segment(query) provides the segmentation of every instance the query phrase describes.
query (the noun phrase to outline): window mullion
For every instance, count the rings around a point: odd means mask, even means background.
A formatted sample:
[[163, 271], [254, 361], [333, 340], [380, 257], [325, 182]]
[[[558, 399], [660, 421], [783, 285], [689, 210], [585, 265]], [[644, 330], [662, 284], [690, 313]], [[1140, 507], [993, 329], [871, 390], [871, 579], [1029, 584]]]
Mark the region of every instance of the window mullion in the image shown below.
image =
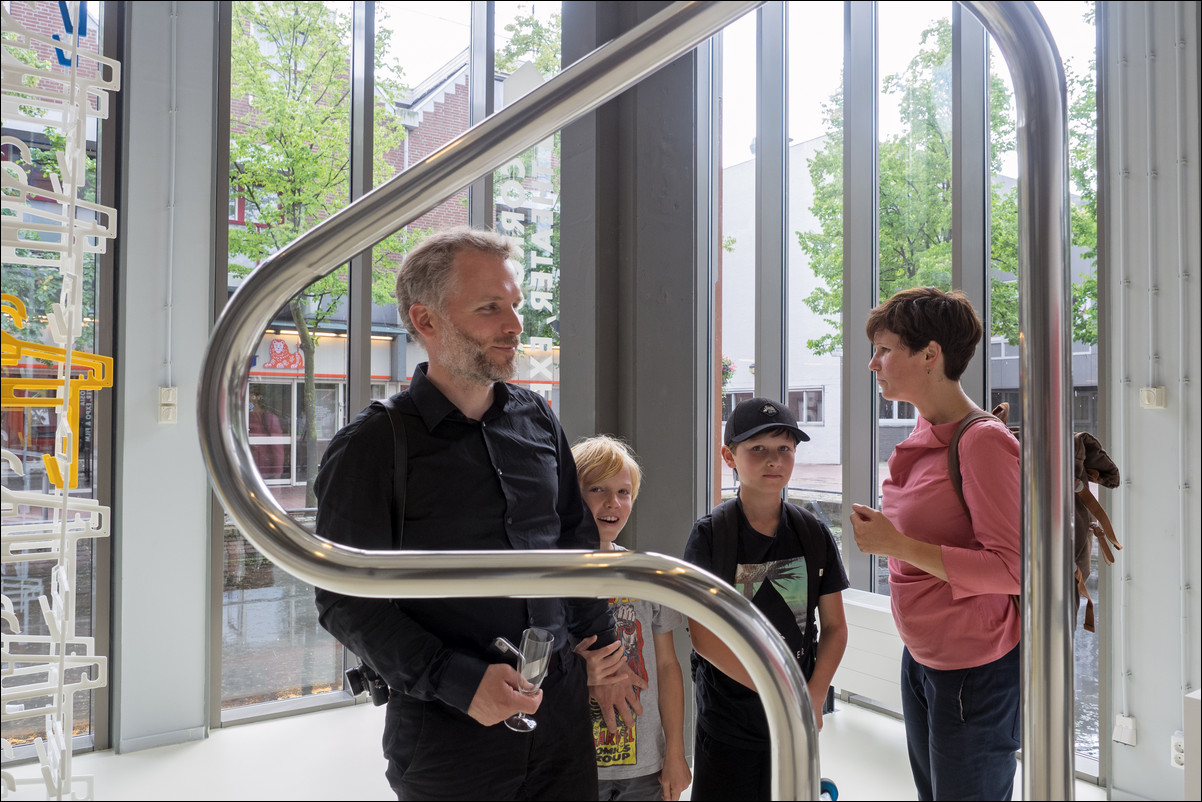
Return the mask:
[[952, 238], [953, 259], [952, 284], [963, 291], [978, 311], [986, 326], [986, 334], [979, 343], [977, 358], [970, 361], [962, 379], [963, 388], [978, 405], [988, 409], [989, 399], [989, 270], [990, 258], [989, 235], [989, 176], [988, 42], [985, 28], [973, 14], [964, 12], [957, 2], [952, 8], [953, 34], [952, 104], [953, 114], [953, 215]]
[[[846, 3], [845, 12], [843, 162], [844, 175], [843, 330], [847, 335], [844, 344], [842, 379], [842, 452], [844, 508], [843, 520], [850, 513], [850, 500], [862, 500], [877, 506], [877, 390], [873, 375], [866, 368], [871, 349], [858, 333], [877, 299], [878, 250], [877, 225], [878, 206], [877, 33], [877, 3]], [[843, 538], [844, 562], [852, 587], [874, 590], [874, 559], [858, 550], [852, 538]]]
[[787, 10], [784, 2], [771, 2], [758, 10], [757, 84], [756, 179], [756, 360], [755, 385], [757, 394], [782, 400], [786, 399], [787, 287], [787, 253], [786, 249], [788, 148], [786, 129], [787, 119]]

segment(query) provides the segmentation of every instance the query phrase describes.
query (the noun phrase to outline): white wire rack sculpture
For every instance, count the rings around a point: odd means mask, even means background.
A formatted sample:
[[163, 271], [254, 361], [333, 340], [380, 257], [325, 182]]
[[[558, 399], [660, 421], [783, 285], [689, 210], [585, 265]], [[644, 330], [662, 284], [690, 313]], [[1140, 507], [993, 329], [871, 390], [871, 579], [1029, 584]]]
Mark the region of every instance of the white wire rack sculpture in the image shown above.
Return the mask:
[[[73, 777], [71, 763], [77, 697], [107, 684], [107, 657], [96, 654], [94, 638], [77, 635], [76, 595], [91, 592], [78, 584], [79, 541], [109, 535], [109, 509], [88, 498], [71, 495], [79, 476], [80, 408], [84, 395], [112, 385], [112, 359], [76, 349], [84, 327], [85, 261], [105, 251], [116, 230], [116, 210], [88, 200], [88, 124], [108, 117], [109, 97], [120, 88], [120, 64], [81, 48], [88, 26], [86, 2], [24, 3], [39, 13], [23, 17], [59, 31], [34, 30], [13, 16], [15, 3], [3, 6], [2, 113], [4, 123], [2, 187], [4, 273], [36, 269], [60, 278], [59, 299], [44, 310], [27, 310], [21, 297], [0, 293], [0, 313], [9, 318], [2, 334], [4, 376], [1, 406], [55, 417], [52, 452], [37, 454], [29, 442], [3, 444], [3, 468], [9, 477], [44, 471], [43, 491], [3, 487], [0, 503], [3, 574], [0, 687], [5, 735], [0, 741], [6, 766], [0, 772], [0, 794], [7, 798], [21, 786], [43, 786], [47, 799], [93, 799], [93, 777]], [[13, 742], [32, 743], [39, 761], [27, 777], [10, 768], [16, 757]], [[8, 133], [27, 132], [53, 144], [38, 159], [27, 142]], [[20, 336], [32, 314], [45, 321], [44, 334]], [[48, 595], [44, 579], [31, 575], [31, 564], [50, 562]], [[45, 24], [47, 10], [61, 17], [61, 26]]]

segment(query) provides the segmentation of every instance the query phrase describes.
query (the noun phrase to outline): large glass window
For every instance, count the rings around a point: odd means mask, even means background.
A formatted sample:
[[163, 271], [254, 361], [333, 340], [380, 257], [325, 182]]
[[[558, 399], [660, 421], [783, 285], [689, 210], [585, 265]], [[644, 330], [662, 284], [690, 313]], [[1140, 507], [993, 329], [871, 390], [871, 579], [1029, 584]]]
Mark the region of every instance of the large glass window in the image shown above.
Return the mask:
[[[229, 275], [232, 287], [269, 256], [350, 201], [351, 19], [349, 4], [310, 2], [236, 2], [232, 4], [229, 168], [231, 208], [243, 212], [228, 224]], [[321, 451], [342, 418], [338, 390], [318, 378], [346, 375], [345, 302], [348, 286], [345, 268], [316, 281], [282, 307], [264, 335], [252, 366], [247, 418], [253, 457], [278, 504], [296, 521], [311, 529], [315, 515], [314, 482]], [[227, 709], [342, 689], [343, 648], [317, 624], [312, 588], [269, 564], [226, 520], [221, 661], [221, 707]]]
[[[899, 291], [916, 286], [935, 286], [948, 291], [952, 283], [952, 153], [954, 117], [952, 105], [952, 12], [950, 3], [878, 4], [880, 61], [878, 195], [879, 302]], [[897, 444], [911, 432], [915, 418], [912, 406], [881, 401], [878, 434], [879, 479], [888, 478], [888, 460]]]
[[[724, 29], [721, 36], [722, 80], [719, 103], [720, 123], [720, 172], [719, 190], [721, 246], [718, 256], [718, 274], [715, 289], [716, 299], [715, 347], [721, 361], [721, 385], [723, 397], [723, 426], [729, 413], [738, 403], [755, 396], [756, 269], [756, 159], [755, 150], [757, 102], [755, 63], [757, 59], [757, 14], [747, 14]], [[720, 429], [713, 451], [718, 475], [716, 489], [721, 498], [732, 498], [737, 487], [734, 472], [720, 457], [724, 429]]]
[[[842, 500], [840, 453], [851, 426], [866, 428], [870, 421], [843, 421], [841, 375], [844, 347], [868, 369], [862, 319], [843, 322], [844, 289], [863, 284], [869, 264], [845, 264], [845, 190], [843, 170], [844, 116], [853, 113], [860, 126], [873, 119], [868, 112], [844, 109], [841, 75], [844, 12], [857, 4], [789, 4], [788, 93], [788, 306], [785, 343], [788, 401], [812, 439], [798, 451], [795, 500]], [[913, 285], [952, 288], [954, 247], [975, 237], [955, 228], [953, 190], [965, 176], [953, 176], [953, 134], [969, 111], [954, 106], [953, 68], [954, 16], [952, 3], [876, 3], [877, 103], [877, 264], [875, 304]], [[772, 193], [757, 193], [754, 119], [765, 81], [757, 86], [750, 67], [759, 59], [754, 18], [749, 15], [723, 32], [721, 221], [723, 245], [717, 342], [720, 346], [724, 413], [755, 390], [756, 283], [770, 279], [771, 264], [756, 261], [756, 210], [775, 202]], [[1074, 430], [1093, 431], [1097, 424], [1095, 77], [1092, 3], [1040, 3], [1065, 63], [1070, 95], [1070, 176], [1072, 181]], [[1011, 422], [1020, 424], [1018, 358], [1017, 211], [1014, 96], [1006, 66], [994, 46], [984, 82], [971, 77], [959, 96], [987, 100], [989, 264], [963, 265], [964, 271], [985, 270], [989, 299], [973, 298], [979, 309], [988, 311], [991, 401], [1011, 403]], [[1095, 637], [1077, 632], [1078, 752], [1089, 757], [1097, 756], [1097, 646]], [[875, 416], [877, 465], [875, 488], [887, 477], [887, 461], [895, 446], [912, 431], [918, 415], [913, 405], [877, 398], [867, 413]], [[887, 569], [880, 559], [866, 588], [887, 592]], [[870, 27], [853, 25], [850, 46], [863, 53]], [[836, 507], [830, 523], [837, 533], [844, 517]], [[729, 496], [733, 479], [726, 470], [722, 483]]]
[[[377, 36], [390, 64], [397, 72], [390, 99], [402, 124], [399, 141], [390, 119], [383, 115], [376, 116], [376, 183], [412, 167], [467, 130], [471, 123], [471, 82], [469, 76], [472, 16], [470, 1], [431, 3], [412, 2], [377, 3]], [[373, 382], [386, 378], [385, 394], [392, 394], [407, 386], [416, 365], [425, 360], [425, 352], [401, 327], [394, 296], [395, 270], [408, 250], [432, 231], [469, 223], [468, 190], [463, 189], [373, 248], [373, 351], [386, 346], [394, 360], [389, 371], [372, 370]], [[378, 91], [382, 103], [386, 97]]]
[[843, 2], [819, 2], [788, 6], [788, 203], [786, 228], [788, 293], [787, 402], [810, 439], [799, 446], [788, 498], [815, 512], [841, 543], [844, 519], [841, 457], [842, 419], [839, 413], [842, 393], [843, 328], [842, 319], [843, 223], [842, 48]]
[[[556, 133], [501, 167], [493, 176], [496, 230], [521, 241], [521, 283], [524, 294], [522, 352], [515, 381], [544, 396], [558, 412], [559, 404], [560, 324], [559, 320], [560, 250], [559, 246], [560, 192], [560, 132]], [[495, 39], [496, 87], [496, 107], [499, 111], [561, 72], [561, 4], [497, 2]]]
[[[423, 161], [469, 128], [478, 99], [471, 69], [483, 69], [485, 58], [472, 59], [473, 28], [485, 19], [468, 3], [368, 3], [357, 11], [344, 2], [234, 2], [231, 54], [229, 269], [231, 289], [272, 253], [348, 203], [355, 180], [375, 187]], [[432, 230], [478, 223], [466, 188], [377, 244], [369, 254], [371, 324], [352, 318], [346, 267], [315, 282], [282, 307], [264, 333], [251, 370], [246, 414], [252, 455], [276, 501], [298, 522], [311, 528], [316, 513], [312, 485], [322, 453], [338, 429], [361, 410], [350, 407], [349, 366], [360, 332], [370, 330], [370, 398], [380, 398], [403, 389], [426, 354], [402, 327], [393, 295], [395, 272], [405, 253]], [[272, 566], [226, 521], [221, 704], [238, 718], [258, 715], [250, 705], [341, 690], [347, 654], [317, 623], [312, 589]], [[496, 225], [523, 242], [527, 358], [518, 377], [556, 404], [558, 380], [558, 134], [500, 169], [495, 179]], [[560, 70], [559, 4], [494, 3], [496, 74], [490, 78], [499, 110]], [[355, 107], [352, 13], [374, 12], [374, 56], [368, 66], [375, 91], [368, 110]], [[370, 176], [352, 177], [355, 149], [366, 147], [353, 126], [363, 117], [371, 127]]]
[[[6, 705], [2, 735], [21, 758], [37, 739], [52, 740], [47, 721], [56, 718], [58, 694], [66, 692], [71, 702], [64, 720], [67, 733], [92, 744], [108, 737], [96, 729], [98, 690], [88, 690], [94, 680], [103, 685], [106, 677], [89, 656], [105, 653], [96, 646], [107, 641], [106, 622], [93, 620], [93, 609], [106, 606], [96, 579], [107, 576], [107, 548], [92, 535], [74, 536], [79, 530], [95, 532], [102, 517], [97, 504], [108, 454], [98, 454], [98, 395], [112, 382], [111, 366], [95, 358], [109, 348], [99, 335], [99, 322], [112, 311], [98, 307], [98, 287], [104, 281], [98, 251], [106, 249], [103, 237], [80, 237], [67, 248], [66, 226], [74, 224], [76, 232], [95, 222], [98, 233], [115, 222], [89, 205], [101, 200], [100, 119], [108, 110], [110, 71], [96, 60], [103, 38], [99, 3], [87, 4], [86, 19], [67, 21], [55, 5], [52, 14], [32, 3], [5, 3], [15, 25], [37, 36], [79, 42], [75, 61], [77, 78], [96, 82], [81, 116], [82, 143], [68, 136], [60, 109], [43, 101], [45, 96], [71, 97], [71, 52], [36, 41], [32, 49], [13, 45], [19, 31], [4, 29], [5, 80], [11, 63], [29, 71], [24, 80], [32, 92], [22, 101], [5, 93], [2, 157], [5, 175], [2, 327], [5, 335], [4, 400], [0, 429], [3, 448], [16, 462], [4, 461], [3, 488], [16, 494], [11, 511], [5, 497], [4, 529], [17, 540], [7, 542], [0, 584], [21, 629], [5, 628], [4, 686]], [[59, 638], [38, 599], [43, 599], [71, 630]], [[9, 695], [36, 686], [57, 690], [12, 700]], [[69, 472], [59, 475], [56, 453], [74, 460]], [[58, 677], [58, 660], [64, 653], [76, 655]], [[57, 606], [63, 597], [75, 599], [71, 615]], [[56, 489], [64, 487], [71, 500], [67, 509]], [[25, 247], [8, 248], [10, 235]]]

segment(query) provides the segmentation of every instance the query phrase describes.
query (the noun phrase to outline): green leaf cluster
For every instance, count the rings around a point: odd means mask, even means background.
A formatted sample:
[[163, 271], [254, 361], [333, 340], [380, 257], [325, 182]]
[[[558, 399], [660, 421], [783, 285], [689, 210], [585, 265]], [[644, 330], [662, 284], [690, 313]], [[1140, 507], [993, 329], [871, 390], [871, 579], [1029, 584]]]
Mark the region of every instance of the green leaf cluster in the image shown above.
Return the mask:
[[[879, 143], [879, 301], [901, 290], [920, 285], [951, 289], [952, 259], [951, 23], [941, 18], [923, 32], [920, 49], [903, 72], [884, 77], [882, 92], [896, 96], [903, 130]], [[832, 330], [806, 343], [813, 352], [826, 355], [842, 348], [843, 218], [843, 111], [841, 88], [824, 106], [827, 128], [826, 145], [807, 161], [815, 192], [812, 208], [818, 230], [796, 233], [800, 245], [820, 283], [804, 300], [808, 307], [827, 322]], [[1071, 212], [1072, 242], [1089, 262], [1096, 265], [1096, 207], [1095, 92], [1092, 69], [1081, 75], [1070, 74], [1070, 173], [1082, 196]], [[1016, 189], [994, 180], [990, 188], [990, 301], [991, 333], [1014, 344], [1018, 334], [1018, 222]], [[988, 81], [991, 173], [999, 176], [1004, 157], [1015, 150], [1015, 125], [1010, 92], [994, 68]], [[1096, 344], [1096, 277], [1087, 277], [1073, 285], [1073, 339]]]

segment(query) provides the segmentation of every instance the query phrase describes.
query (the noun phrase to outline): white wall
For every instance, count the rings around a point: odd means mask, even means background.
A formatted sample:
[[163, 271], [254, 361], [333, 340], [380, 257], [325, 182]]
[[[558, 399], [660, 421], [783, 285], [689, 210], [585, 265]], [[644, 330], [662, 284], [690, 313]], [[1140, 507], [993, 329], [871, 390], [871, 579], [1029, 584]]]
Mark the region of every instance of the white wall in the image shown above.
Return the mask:
[[[209, 332], [213, 234], [212, 155], [215, 2], [157, 3], [127, 3], [129, 44], [122, 60], [127, 139], [119, 218], [118, 318], [113, 549], [113, 746], [119, 752], [201, 738], [207, 731], [209, 576], [209, 494], [195, 423], [198, 375]], [[179, 389], [179, 424], [157, 423], [157, 388], [169, 381]], [[176, 108], [174, 237], [170, 232], [171, 130], [170, 114], [173, 77]], [[172, 48], [172, 6], [176, 8], [176, 46]]]
[[[1100, 352], [1103, 361], [1101, 396], [1110, 416], [1105, 441], [1122, 472], [1123, 486], [1105, 499], [1124, 547], [1115, 566], [1103, 569], [1105, 602], [1099, 626], [1109, 679], [1110, 720], [1101, 721], [1102, 738], [1108, 738], [1116, 713], [1136, 717], [1137, 745], [1110, 744], [1112, 798], [1181, 799], [1185, 774], [1169, 765], [1171, 734], [1183, 728], [1183, 695], [1199, 685], [1200, 502], [1199, 425], [1202, 419], [1199, 264], [1199, 69], [1198, 4], [1193, 2], [1099, 3], [1106, 39], [1099, 60], [1100, 81], [1106, 88], [1103, 126], [1111, 146], [1098, 171], [1108, 204], [1100, 225], [1104, 278]], [[1162, 409], [1141, 409], [1138, 390], [1149, 385], [1165, 385], [1168, 405]]]

